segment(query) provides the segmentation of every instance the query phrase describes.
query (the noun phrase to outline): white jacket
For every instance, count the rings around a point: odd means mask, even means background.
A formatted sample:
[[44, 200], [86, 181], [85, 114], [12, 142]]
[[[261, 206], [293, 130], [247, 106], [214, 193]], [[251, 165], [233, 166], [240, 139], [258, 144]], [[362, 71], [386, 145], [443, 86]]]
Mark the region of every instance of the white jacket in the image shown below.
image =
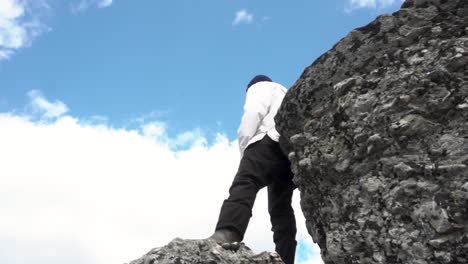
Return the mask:
[[245, 150], [249, 145], [262, 139], [266, 134], [274, 141], [278, 142], [280, 136], [278, 132], [276, 131], [274, 118], [286, 93], [287, 89], [283, 86], [274, 82], [258, 82], [250, 87], [247, 92], [243, 115], [240, 126], [237, 133], [241, 156], [242, 157]]

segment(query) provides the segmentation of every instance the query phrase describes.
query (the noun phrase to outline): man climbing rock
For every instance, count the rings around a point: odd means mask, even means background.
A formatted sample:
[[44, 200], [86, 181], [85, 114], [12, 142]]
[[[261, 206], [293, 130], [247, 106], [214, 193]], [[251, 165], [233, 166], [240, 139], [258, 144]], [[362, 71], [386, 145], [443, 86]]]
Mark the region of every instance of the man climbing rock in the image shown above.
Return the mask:
[[296, 222], [291, 203], [292, 196], [295, 186], [292, 181], [293, 176], [288, 159], [282, 151], [278, 143], [280, 136], [275, 128], [274, 118], [287, 90], [281, 85], [272, 81], [269, 77], [262, 75], [257, 75], [248, 83], [244, 112], [238, 132], [238, 138], [240, 149], [241, 159], [238, 171], [229, 190], [229, 197], [223, 202], [215, 232], [210, 238], [229, 249], [235, 249], [238, 242], [242, 241], [252, 214], [253, 205], [258, 191], [264, 187], [268, 187], [268, 208], [272, 225], [273, 239], [276, 246], [276, 250], [286, 264], [294, 264], [296, 245]]

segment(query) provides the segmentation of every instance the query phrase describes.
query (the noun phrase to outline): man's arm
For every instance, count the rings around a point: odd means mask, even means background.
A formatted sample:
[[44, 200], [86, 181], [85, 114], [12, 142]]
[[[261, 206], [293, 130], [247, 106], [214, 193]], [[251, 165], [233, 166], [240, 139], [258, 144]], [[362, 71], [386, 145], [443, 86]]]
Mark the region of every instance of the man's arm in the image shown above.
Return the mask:
[[244, 107], [244, 112], [238, 132], [238, 140], [240, 149], [241, 157], [242, 157], [248, 143], [256, 133], [264, 117], [268, 113], [270, 98], [269, 91], [267, 87], [257, 86], [252, 86], [247, 92], [246, 97], [246, 101]]

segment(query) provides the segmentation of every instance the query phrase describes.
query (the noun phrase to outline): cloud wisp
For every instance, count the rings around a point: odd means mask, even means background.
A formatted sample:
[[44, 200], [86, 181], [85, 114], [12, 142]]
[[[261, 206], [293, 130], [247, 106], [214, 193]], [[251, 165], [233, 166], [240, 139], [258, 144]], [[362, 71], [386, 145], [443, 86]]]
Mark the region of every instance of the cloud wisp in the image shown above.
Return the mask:
[[113, 0], [100, 0], [98, 3], [98, 7], [102, 8], [109, 7], [111, 4], [112, 6]]
[[350, 12], [357, 9], [383, 9], [399, 4], [401, 5], [404, 1], [405, 0], [348, 0], [348, 6], [346, 9], [346, 11]]
[[30, 45], [35, 38], [48, 29], [42, 21], [42, 17], [47, 13], [49, 7], [46, 2], [42, 0], [34, 1], [6, 0], [2, 0], [0, 3], [0, 61], [9, 59], [12, 55], [21, 49]]
[[68, 107], [64, 103], [60, 101], [50, 102], [42, 95], [40, 91], [36, 90], [31, 90], [28, 94], [30, 101], [30, 105], [34, 111], [40, 113], [42, 118], [57, 118], [63, 115], [68, 112]]
[[232, 23], [235, 26], [241, 24], [249, 24], [253, 23], [254, 19], [254, 15], [246, 10], [247, 9], [243, 9], [236, 12], [235, 17]]
[[[38, 91], [31, 91], [29, 95], [32, 112], [22, 114], [0, 113], [0, 161], [0, 179], [2, 186], [0, 193], [0, 245], [8, 245], [8, 251], [0, 251], [0, 263], [13, 263], [18, 256], [26, 262], [34, 261], [39, 264], [85, 263], [96, 264], [119, 263], [127, 262], [142, 255], [151, 248], [164, 245], [175, 237], [190, 238], [205, 238], [213, 232], [221, 204], [228, 194], [228, 190], [239, 161], [237, 142], [231, 141], [223, 134], [219, 132], [211, 142], [197, 128], [170, 137], [166, 122], [148, 121], [138, 129], [114, 128], [105, 124], [86, 121], [69, 115], [67, 105], [59, 100], [50, 101]], [[274, 250], [267, 209], [266, 193], [264, 189], [258, 196], [245, 241], [255, 251]], [[298, 226], [298, 237], [308, 239], [307, 252], [312, 245], [304, 225], [305, 221], [300, 210], [298, 193], [294, 193], [294, 204]], [[310, 262], [313, 256], [303, 253], [301, 264], [309, 263], [320, 264], [322, 262]]]
[[104, 8], [110, 7], [114, 2], [113, 0], [79, 0], [81, 1], [72, 4], [71, 6], [71, 10], [73, 13], [77, 13], [85, 11], [91, 7]]

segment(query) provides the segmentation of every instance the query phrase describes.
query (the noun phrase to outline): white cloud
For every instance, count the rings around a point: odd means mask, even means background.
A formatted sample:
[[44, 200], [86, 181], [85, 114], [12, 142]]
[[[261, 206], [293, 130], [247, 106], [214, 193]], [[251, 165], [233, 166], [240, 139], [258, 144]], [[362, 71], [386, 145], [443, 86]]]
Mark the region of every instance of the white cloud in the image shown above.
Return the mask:
[[[0, 113], [0, 162], [0, 181], [2, 185], [0, 192], [0, 248], [8, 248], [0, 252], [0, 263], [25, 263], [52, 264], [73, 263], [102, 264], [127, 262], [140, 256], [153, 247], [165, 245], [175, 237], [190, 238], [205, 238], [213, 232], [221, 204], [226, 197], [239, 161], [237, 141], [230, 141], [224, 134], [218, 134], [211, 145], [198, 129], [172, 136], [168, 135], [168, 127], [166, 123], [154, 122], [142, 124], [140, 129], [116, 129], [104, 124], [93, 124], [65, 114], [68, 107], [60, 101], [51, 103], [36, 90], [30, 94], [31, 104], [43, 110], [42, 114], [56, 117], [45, 122], [23, 115]], [[254, 251], [274, 250], [267, 209], [266, 193], [263, 189], [258, 196], [245, 241]], [[306, 231], [302, 214], [299, 208], [299, 199], [297, 191], [293, 199], [298, 225], [298, 237], [310, 244], [311, 240]], [[187, 147], [176, 150], [172, 147], [182, 145]]]
[[101, 0], [98, 2], [98, 6], [102, 8], [109, 7], [111, 4], [112, 6], [113, 0]]
[[37, 112], [42, 113], [43, 117], [48, 118], [56, 118], [61, 116], [68, 112], [68, 108], [63, 102], [59, 101], [51, 102], [46, 99], [40, 92], [36, 90], [33, 90], [27, 93], [30, 98], [31, 102], [31, 106], [33, 110]]
[[165, 136], [166, 132], [167, 126], [165, 123], [159, 122], [151, 122], [151, 123], [144, 125], [142, 129], [143, 129], [143, 135], [147, 136], [148, 137], [153, 137], [157, 139], [159, 139], [164, 136]]
[[252, 23], [254, 19], [254, 15], [253, 14], [248, 12], [246, 9], [243, 9], [236, 12], [235, 17], [233, 21], [233, 25], [237, 25], [243, 23], [248, 24]]
[[42, 17], [47, 13], [48, 7], [47, 3], [42, 0], [31, 1], [27, 0], [0, 0], [0, 61], [8, 59], [16, 52], [20, 49], [29, 46], [34, 39], [36, 37], [48, 29], [46, 27], [42, 22]]
[[142, 125], [142, 134], [146, 137], [156, 141], [171, 149], [176, 149], [188, 147], [192, 147], [196, 145], [206, 145], [208, 141], [204, 137], [201, 129], [195, 129], [188, 131], [183, 132], [172, 138], [168, 133], [167, 129], [167, 124], [157, 121], [153, 121]]
[[9, 59], [13, 53], [13, 50], [10, 49], [6, 49], [2, 50], [0, 46], [0, 61], [3, 60]]
[[73, 3], [71, 6], [71, 8], [72, 12], [76, 12], [75, 13], [84, 11], [93, 6], [100, 8], [105, 8], [110, 6], [113, 4], [113, 0], [79, 0], [79, 2]]
[[348, 0], [349, 2], [349, 7], [348, 11], [350, 11], [356, 9], [368, 8], [373, 9], [382, 9], [390, 7], [397, 4], [401, 4], [405, 0]]

